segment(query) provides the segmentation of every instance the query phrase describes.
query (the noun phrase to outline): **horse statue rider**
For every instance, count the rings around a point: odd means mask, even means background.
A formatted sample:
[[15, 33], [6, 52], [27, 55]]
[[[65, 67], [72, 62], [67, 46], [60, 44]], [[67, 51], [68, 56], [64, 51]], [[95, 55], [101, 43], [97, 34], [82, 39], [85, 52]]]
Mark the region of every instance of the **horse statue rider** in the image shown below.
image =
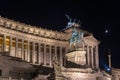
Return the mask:
[[74, 28], [71, 36], [70, 43], [70, 47], [73, 46], [75, 47], [76, 50], [78, 44], [82, 41], [83, 36], [83, 32], [77, 32], [76, 28]]

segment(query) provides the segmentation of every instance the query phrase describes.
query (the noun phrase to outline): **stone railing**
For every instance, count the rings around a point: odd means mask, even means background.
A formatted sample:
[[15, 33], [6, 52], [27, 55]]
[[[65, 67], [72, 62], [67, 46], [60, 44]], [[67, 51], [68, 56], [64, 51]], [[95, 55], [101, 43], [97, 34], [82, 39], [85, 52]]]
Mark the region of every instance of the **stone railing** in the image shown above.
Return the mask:
[[10, 77], [0, 77], [0, 80], [25, 80], [23, 78], [19, 79], [14, 79]]

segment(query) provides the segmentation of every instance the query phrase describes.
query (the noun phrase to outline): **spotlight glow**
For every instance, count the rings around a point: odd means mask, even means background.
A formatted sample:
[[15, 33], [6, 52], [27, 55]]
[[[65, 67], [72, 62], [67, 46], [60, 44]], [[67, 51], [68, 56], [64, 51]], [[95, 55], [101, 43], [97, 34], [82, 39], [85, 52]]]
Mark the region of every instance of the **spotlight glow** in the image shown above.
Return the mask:
[[106, 71], [110, 71], [110, 68], [105, 64], [103, 64], [105, 68]]
[[110, 71], [110, 68], [107, 68], [107, 71]]

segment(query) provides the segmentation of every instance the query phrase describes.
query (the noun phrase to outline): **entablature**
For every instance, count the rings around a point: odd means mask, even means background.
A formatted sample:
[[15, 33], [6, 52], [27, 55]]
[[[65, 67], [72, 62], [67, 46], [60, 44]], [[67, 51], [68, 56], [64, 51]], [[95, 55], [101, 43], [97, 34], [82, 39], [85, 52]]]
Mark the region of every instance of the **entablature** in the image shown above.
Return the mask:
[[85, 44], [93, 46], [95, 45], [99, 45], [100, 41], [99, 41], [92, 36], [94, 35], [91, 35], [83, 38], [85, 43]]
[[68, 44], [68, 41], [59, 40], [50, 38], [42, 37], [34, 35], [22, 33], [17, 31], [8, 29], [3, 27], [2, 28], [1, 26], [0, 31], [1, 36], [2, 34], [8, 36], [10, 36], [14, 38], [22, 39], [26, 41], [29, 41], [38, 43], [42, 43], [54, 45], [65, 46], [69, 45]]
[[17, 22], [13, 20], [10, 20], [6, 18], [0, 17], [0, 26], [7, 28], [12, 29], [16, 31], [20, 31], [21, 32], [30, 34], [35, 35], [42, 37], [53, 38], [54, 39], [63, 40], [67, 40], [66, 37], [67, 35], [65, 33], [51, 30], [43, 29], [44, 28], [39, 28], [35, 26], [28, 25], [23, 23]]

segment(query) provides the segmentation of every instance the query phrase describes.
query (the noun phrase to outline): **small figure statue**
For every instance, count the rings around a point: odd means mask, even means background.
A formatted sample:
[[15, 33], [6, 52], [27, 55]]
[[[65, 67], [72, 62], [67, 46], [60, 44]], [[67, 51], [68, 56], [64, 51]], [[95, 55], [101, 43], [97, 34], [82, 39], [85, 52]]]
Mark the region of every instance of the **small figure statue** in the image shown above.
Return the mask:
[[58, 76], [63, 76], [61, 72], [61, 67], [59, 62], [56, 57], [54, 57], [53, 62], [53, 66], [55, 71], [55, 75]]
[[80, 25], [79, 26], [80, 21], [76, 22], [76, 19], [73, 20], [73, 22], [69, 15], [65, 14], [67, 15], [65, 15], [69, 21], [67, 26], [66, 27], [66, 28], [75, 27], [79, 27]]

